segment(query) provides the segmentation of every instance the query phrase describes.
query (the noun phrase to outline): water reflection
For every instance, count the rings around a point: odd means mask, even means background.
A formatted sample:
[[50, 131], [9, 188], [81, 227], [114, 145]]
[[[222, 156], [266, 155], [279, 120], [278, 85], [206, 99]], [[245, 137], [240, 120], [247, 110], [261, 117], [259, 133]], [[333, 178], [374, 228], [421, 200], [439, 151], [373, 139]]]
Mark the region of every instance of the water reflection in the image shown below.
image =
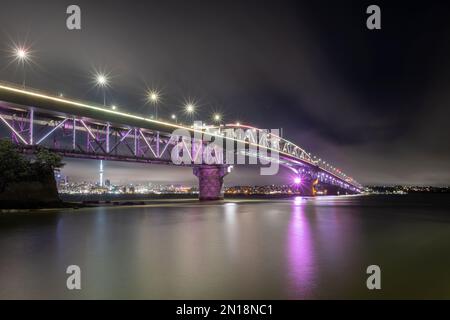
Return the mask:
[[[339, 298], [345, 297], [362, 298], [371, 297], [365, 287], [365, 268], [368, 263], [377, 263], [390, 272], [384, 282], [394, 284], [383, 288], [383, 297], [443, 297], [449, 292], [450, 244], [449, 201], [422, 200], [418, 198], [384, 198], [330, 197], [269, 201], [237, 201], [209, 204], [189, 203], [158, 206], [95, 208], [37, 214], [0, 215], [0, 298], [70, 298], [228, 299]], [[82, 269], [82, 290], [78, 292], [65, 290], [66, 266], [77, 263]], [[416, 287], [404, 287], [413, 276]]]
[[239, 242], [238, 234], [237, 207], [236, 203], [226, 203], [225, 206], [225, 213], [224, 211], [225, 219], [225, 234], [227, 254], [231, 256], [235, 256], [238, 252], [238, 240]]
[[291, 298], [306, 297], [310, 296], [314, 287], [316, 269], [314, 271], [314, 249], [310, 222], [305, 212], [305, 200], [298, 196], [294, 201], [291, 211], [287, 236], [287, 249], [288, 271], [289, 278], [288, 282], [291, 287], [289, 291]]

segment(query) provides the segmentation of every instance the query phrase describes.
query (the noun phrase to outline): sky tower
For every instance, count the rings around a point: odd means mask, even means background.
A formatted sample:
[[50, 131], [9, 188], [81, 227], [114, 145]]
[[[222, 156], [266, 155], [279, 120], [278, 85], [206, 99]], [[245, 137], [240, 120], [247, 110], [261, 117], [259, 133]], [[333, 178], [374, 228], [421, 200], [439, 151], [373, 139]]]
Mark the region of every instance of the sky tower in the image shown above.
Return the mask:
[[103, 160], [100, 160], [99, 175], [99, 186], [102, 187], [103, 187]]

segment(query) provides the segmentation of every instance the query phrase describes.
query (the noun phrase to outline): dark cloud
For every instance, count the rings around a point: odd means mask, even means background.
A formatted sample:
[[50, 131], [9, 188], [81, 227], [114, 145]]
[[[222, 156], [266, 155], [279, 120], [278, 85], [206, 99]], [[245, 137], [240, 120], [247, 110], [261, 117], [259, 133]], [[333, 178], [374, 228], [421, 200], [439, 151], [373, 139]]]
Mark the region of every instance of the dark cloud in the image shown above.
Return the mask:
[[[82, 10], [82, 31], [68, 31], [65, 27], [65, 9], [70, 3], [66, 1], [13, 1], [3, 0], [0, 21], [2, 36], [0, 43], [5, 49], [9, 44], [9, 38], [19, 40], [27, 36], [36, 51], [37, 64], [27, 77], [29, 85], [84, 99], [97, 100], [102, 98], [89, 84], [89, 74], [95, 68], [104, 68], [112, 73], [113, 85], [107, 96], [110, 101], [132, 112], [145, 113], [151, 111], [143, 103], [143, 92], [147, 84], [163, 88], [165, 96], [162, 114], [166, 116], [179, 110], [184, 98], [194, 97], [200, 101], [202, 118], [208, 118], [211, 110], [222, 110], [230, 121], [241, 120], [265, 128], [283, 128], [286, 137], [348, 172], [363, 183], [426, 183], [445, 184], [450, 181], [449, 125], [449, 48], [448, 38], [450, 33], [449, 6], [443, 1], [430, 1], [417, 4], [405, 1], [378, 2], [382, 10], [382, 31], [368, 31], [365, 26], [367, 1], [84, 1], [76, 1]], [[0, 59], [1, 79], [18, 82], [20, 77], [11, 66], [7, 68], [8, 59], [4, 55]], [[68, 167], [74, 176], [80, 162], [73, 161]], [[148, 169], [133, 165], [124, 165], [132, 171]], [[256, 181], [259, 177], [249, 174], [245, 181]], [[123, 168], [117, 168], [113, 174], [120, 178]], [[163, 170], [171, 180], [170, 170]]]

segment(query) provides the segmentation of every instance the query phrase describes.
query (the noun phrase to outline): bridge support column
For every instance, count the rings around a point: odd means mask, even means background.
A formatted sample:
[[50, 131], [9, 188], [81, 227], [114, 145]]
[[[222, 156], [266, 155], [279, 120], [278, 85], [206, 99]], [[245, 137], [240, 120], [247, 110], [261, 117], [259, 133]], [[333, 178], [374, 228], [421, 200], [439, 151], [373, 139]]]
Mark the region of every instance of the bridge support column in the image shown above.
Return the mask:
[[199, 181], [199, 200], [203, 201], [214, 200], [218, 200], [223, 199], [223, 194], [222, 189], [224, 176], [228, 173], [226, 167], [222, 166], [211, 166], [204, 165], [200, 166], [193, 167], [193, 174], [198, 177]]
[[315, 196], [317, 191], [316, 188], [318, 181], [315, 179], [307, 178], [309, 179], [304, 179], [300, 186], [298, 187], [301, 194], [301, 195], [306, 196]]

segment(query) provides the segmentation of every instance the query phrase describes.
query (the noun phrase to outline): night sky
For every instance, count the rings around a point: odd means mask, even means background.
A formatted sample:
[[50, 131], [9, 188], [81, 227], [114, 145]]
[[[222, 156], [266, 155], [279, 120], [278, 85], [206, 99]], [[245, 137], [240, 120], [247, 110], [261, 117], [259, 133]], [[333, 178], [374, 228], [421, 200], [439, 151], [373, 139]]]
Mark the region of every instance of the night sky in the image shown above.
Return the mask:
[[[153, 108], [145, 103], [145, 87], [156, 87], [162, 90], [163, 100], [158, 113], [167, 119], [172, 112], [180, 115], [184, 99], [196, 99], [200, 108], [197, 118], [208, 121], [213, 111], [221, 111], [229, 122], [239, 121], [263, 128], [283, 128], [284, 136], [309, 151], [320, 156], [364, 184], [450, 184], [450, 125], [450, 6], [443, 1], [425, 1], [415, 4], [408, 1], [217, 1], [43, 1], [0, 0], [0, 79], [20, 83], [22, 75], [7, 55], [12, 42], [31, 44], [35, 62], [27, 72], [27, 85], [71, 97], [102, 102], [102, 94], [93, 87], [91, 77], [94, 70], [107, 71], [111, 76], [111, 86], [107, 94], [108, 102], [133, 113], [150, 114]], [[188, 169], [107, 162], [105, 176], [113, 181], [195, 182], [195, 178]], [[226, 184], [279, 183], [286, 180], [284, 170], [276, 177], [260, 177], [258, 168], [239, 168], [226, 179]], [[96, 179], [97, 162], [68, 160], [64, 173], [75, 179]], [[66, 27], [66, 7], [71, 4], [80, 5], [82, 14], [82, 31], [69, 31]], [[366, 7], [374, 3], [381, 7], [382, 30], [366, 29]]]

